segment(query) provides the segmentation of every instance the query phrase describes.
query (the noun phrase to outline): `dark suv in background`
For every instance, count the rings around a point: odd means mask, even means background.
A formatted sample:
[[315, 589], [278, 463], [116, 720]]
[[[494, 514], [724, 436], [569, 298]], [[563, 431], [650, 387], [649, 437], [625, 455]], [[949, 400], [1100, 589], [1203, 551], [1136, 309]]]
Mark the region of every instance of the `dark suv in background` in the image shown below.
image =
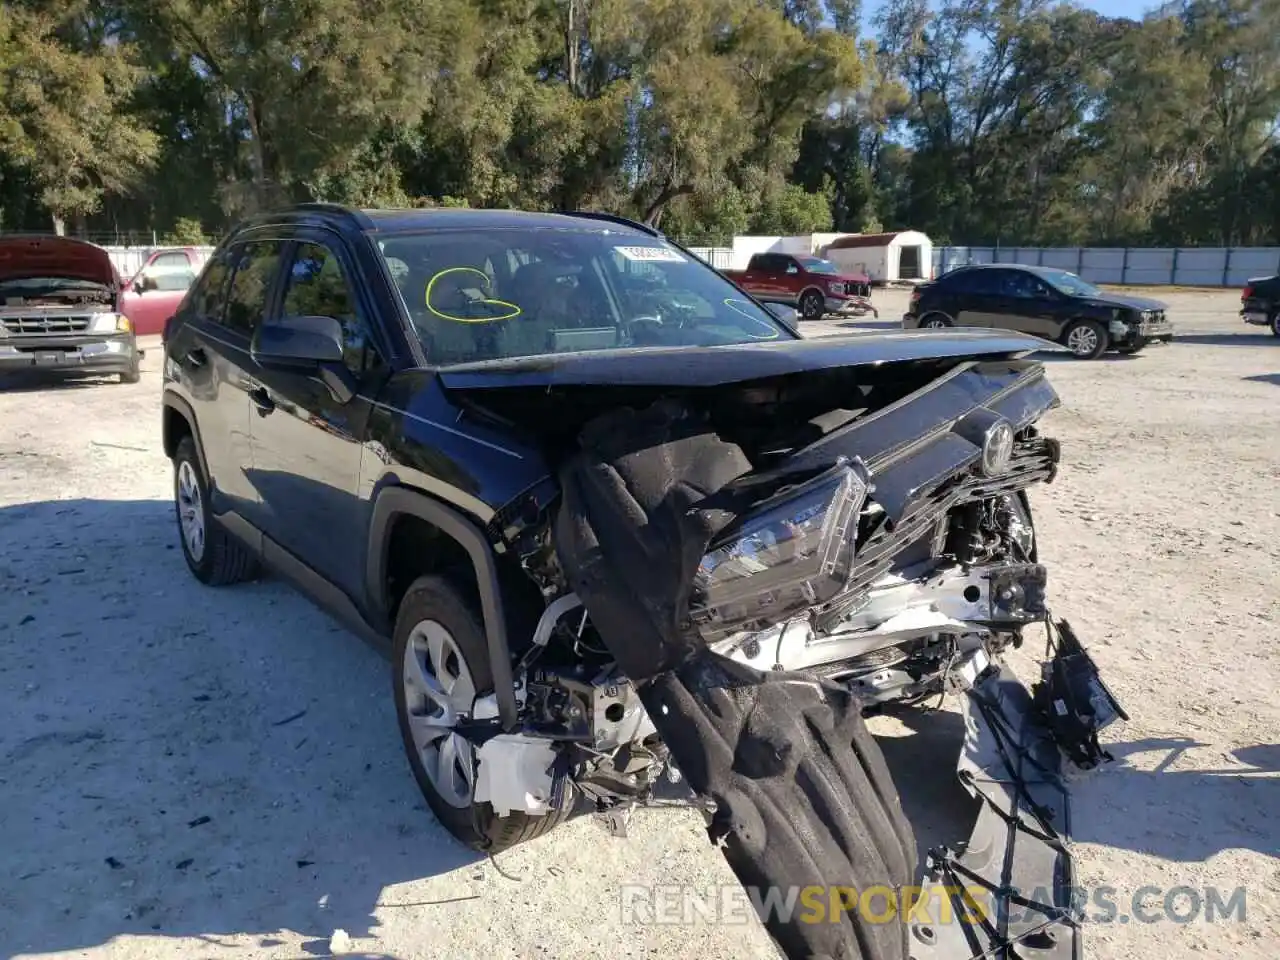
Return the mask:
[[1065, 270], [1019, 265], [967, 265], [950, 271], [937, 280], [916, 288], [902, 323], [904, 328], [986, 327], [1025, 333], [1065, 345], [1077, 359], [1096, 359], [1110, 349], [1133, 355], [1152, 342], [1171, 342], [1174, 333], [1166, 315], [1166, 304], [1155, 300], [1107, 292]]

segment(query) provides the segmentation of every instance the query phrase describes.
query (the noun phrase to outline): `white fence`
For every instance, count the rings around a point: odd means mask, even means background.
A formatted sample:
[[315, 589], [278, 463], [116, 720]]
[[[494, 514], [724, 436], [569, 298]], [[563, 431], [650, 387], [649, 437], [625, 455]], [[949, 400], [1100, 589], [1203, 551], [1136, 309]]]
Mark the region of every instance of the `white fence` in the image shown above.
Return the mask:
[[933, 268], [935, 277], [965, 264], [1006, 263], [1052, 267], [1070, 271], [1093, 283], [1136, 285], [1177, 285], [1219, 287], [1240, 287], [1252, 278], [1280, 273], [1280, 247], [1182, 248], [1013, 248], [935, 247]]

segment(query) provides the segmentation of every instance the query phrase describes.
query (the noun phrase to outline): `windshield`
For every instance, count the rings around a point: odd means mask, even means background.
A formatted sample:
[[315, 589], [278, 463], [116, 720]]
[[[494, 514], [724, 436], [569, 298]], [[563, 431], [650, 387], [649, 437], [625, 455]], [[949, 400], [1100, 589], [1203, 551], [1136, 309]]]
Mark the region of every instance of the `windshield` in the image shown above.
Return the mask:
[[1085, 281], [1075, 274], [1063, 271], [1046, 271], [1041, 275], [1044, 279], [1060, 291], [1071, 296], [1093, 297], [1102, 295], [1102, 291], [1097, 287]]
[[713, 346], [795, 338], [784, 326], [709, 267], [659, 239], [609, 231], [481, 228], [391, 235], [376, 243], [401, 293], [415, 331], [433, 366], [577, 351], [634, 347]]
[[839, 273], [837, 266], [831, 262], [823, 259], [810, 257], [800, 257], [798, 259], [802, 266], [810, 273], [835, 275]]

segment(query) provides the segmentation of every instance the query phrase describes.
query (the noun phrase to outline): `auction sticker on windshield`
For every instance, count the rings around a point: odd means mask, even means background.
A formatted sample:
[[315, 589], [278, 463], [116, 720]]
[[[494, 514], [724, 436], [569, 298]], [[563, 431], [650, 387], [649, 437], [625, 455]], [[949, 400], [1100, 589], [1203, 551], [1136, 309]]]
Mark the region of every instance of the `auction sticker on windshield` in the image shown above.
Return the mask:
[[674, 250], [663, 247], [631, 246], [621, 246], [613, 248], [626, 259], [635, 262], [687, 262], [685, 257]]

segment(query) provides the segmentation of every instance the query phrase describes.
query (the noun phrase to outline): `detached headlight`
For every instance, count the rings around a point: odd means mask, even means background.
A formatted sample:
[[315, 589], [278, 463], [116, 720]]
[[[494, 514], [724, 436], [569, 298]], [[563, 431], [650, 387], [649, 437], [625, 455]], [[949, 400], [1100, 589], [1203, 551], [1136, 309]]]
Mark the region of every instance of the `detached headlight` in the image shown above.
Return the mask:
[[691, 613], [707, 640], [743, 629], [756, 628], [780, 621], [808, 607], [830, 601], [847, 587], [852, 573], [858, 520], [869, 485], [853, 467], [842, 464], [757, 506], [714, 540], [696, 572]]
[[110, 313], [95, 314], [90, 325], [90, 332], [97, 333], [126, 333], [132, 331], [133, 327], [129, 318], [122, 314]]

